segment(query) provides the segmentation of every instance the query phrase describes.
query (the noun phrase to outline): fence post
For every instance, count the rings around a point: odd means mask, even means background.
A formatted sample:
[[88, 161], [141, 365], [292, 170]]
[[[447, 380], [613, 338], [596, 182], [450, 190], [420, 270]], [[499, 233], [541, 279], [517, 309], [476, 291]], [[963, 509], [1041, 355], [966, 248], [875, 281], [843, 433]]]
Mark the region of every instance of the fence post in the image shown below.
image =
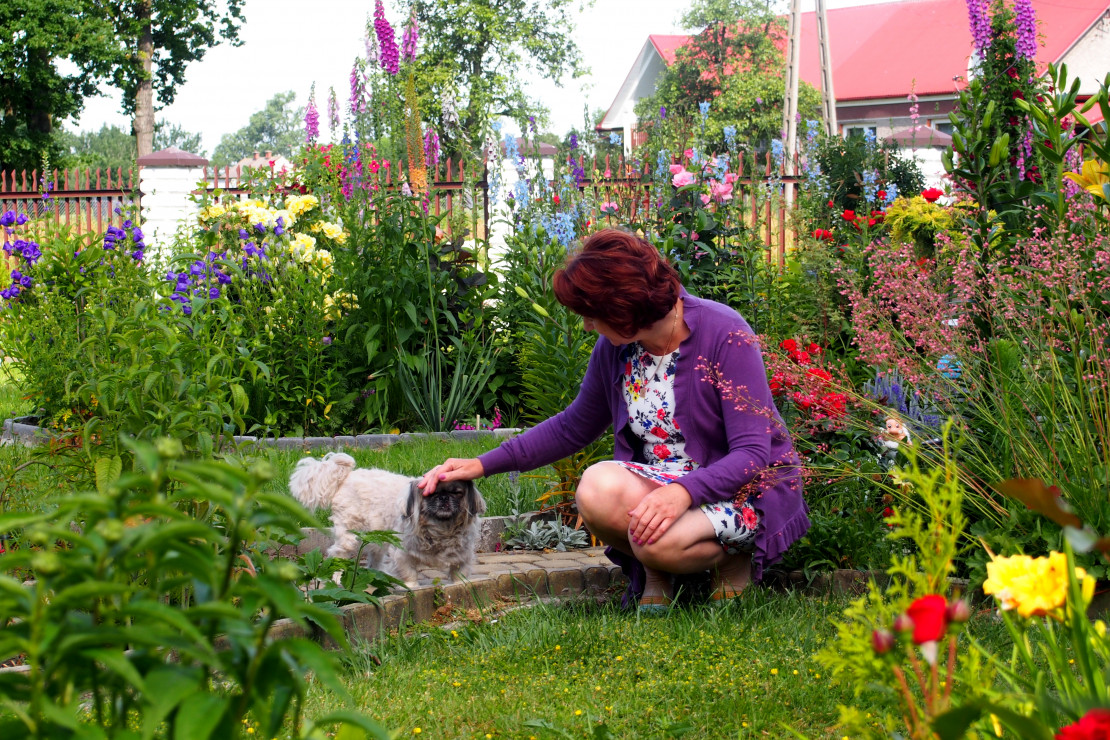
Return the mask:
[[204, 167], [209, 163], [205, 158], [180, 150], [174, 146], [139, 158], [139, 189], [141, 193], [141, 222], [152, 251], [158, 257], [169, 257], [172, 238], [180, 222], [193, 214], [194, 208], [190, 195], [204, 175]]

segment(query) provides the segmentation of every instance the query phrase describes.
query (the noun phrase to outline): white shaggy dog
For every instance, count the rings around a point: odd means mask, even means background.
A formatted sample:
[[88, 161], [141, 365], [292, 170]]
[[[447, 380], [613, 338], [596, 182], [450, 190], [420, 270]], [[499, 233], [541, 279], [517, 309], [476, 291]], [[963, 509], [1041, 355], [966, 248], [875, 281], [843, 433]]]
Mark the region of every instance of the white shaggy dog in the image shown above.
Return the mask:
[[290, 491], [295, 498], [312, 511], [330, 506], [335, 542], [327, 552], [327, 556], [352, 558], [357, 555], [360, 542], [354, 531], [391, 530], [400, 535], [401, 548], [387, 545], [370, 545], [365, 548], [368, 566], [377, 568], [404, 580], [409, 587], [416, 586], [420, 567], [446, 571], [451, 580], [467, 573], [475, 560], [480, 524], [478, 520], [487, 507], [473, 482], [459, 481], [439, 484], [432, 495], [424, 497], [415, 479], [374, 468], [359, 469], [350, 454], [329, 452], [322, 460], [310, 457], [299, 460], [290, 479]]

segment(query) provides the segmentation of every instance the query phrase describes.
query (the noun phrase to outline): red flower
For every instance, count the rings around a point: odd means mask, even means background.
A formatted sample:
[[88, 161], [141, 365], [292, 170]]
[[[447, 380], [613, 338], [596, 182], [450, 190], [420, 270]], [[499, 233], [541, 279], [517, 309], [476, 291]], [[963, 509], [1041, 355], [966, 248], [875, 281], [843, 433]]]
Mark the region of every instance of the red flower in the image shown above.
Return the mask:
[[806, 370], [806, 374], [818, 380], [826, 383], [832, 380], [832, 375], [822, 368], [812, 367]]
[[939, 640], [945, 633], [947, 626], [947, 602], [944, 596], [938, 595], [927, 595], [916, 600], [909, 607], [906, 613], [913, 623], [913, 633], [912, 638], [915, 644], [920, 644]]
[[1075, 723], [1062, 727], [1059, 732], [1055, 734], [1055, 740], [1099, 740], [1110, 736], [1110, 710], [1099, 708], [1090, 710]]
[[668, 435], [667, 432], [657, 425], [650, 430], [651, 434], [661, 439], [667, 439]]
[[807, 350], [809, 353], [814, 355], [821, 354], [823, 350], [820, 346], [815, 343], [810, 343], [807, 348]]
[[805, 365], [810, 362], [810, 355], [806, 351], [796, 350], [790, 353], [790, 357], [799, 364]]
[[791, 338], [792, 339], [787, 339], [780, 343], [780, 348], [787, 352], [792, 352], [797, 350], [797, 344], [795, 340]]
[[553, 200], [554, 204], [558, 205], [560, 203], [560, 199], [558, 195], [557, 194], [553, 196]]
[[814, 402], [814, 397], [798, 392], [793, 393], [793, 399], [796, 405], [803, 410], [811, 408]]
[[875, 226], [877, 223], [876, 219], [872, 218], [868, 218], [868, 226], [871, 227]]
[[934, 187], [924, 190], [920, 195], [927, 201], [931, 203], [934, 202], [944, 195], [944, 192], [940, 189]]
[[661, 420], [665, 419], [666, 415], [666, 413], [664, 409], [661, 408], [657, 410], [657, 414], [656, 414], [658, 419]]
[[882, 514], [883, 518], [887, 518], [893, 515], [894, 513], [893, 509], [888, 506], [883, 509]]
[[769, 387], [773, 395], [777, 396], [782, 394], [784, 390], [784, 378], [782, 373], [774, 373], [769, 382]]
[[1024, 94], [1020, 89], [1016, 89], [1012, 91], [1012, 99], [1024, 99]]
[[653, 447], [653, 454], [658, 458], [662, 460], [668, 458], [671, 453], [670, 449], [666, 445], [658, 444]]
[[827, 207], [831, 208], [834, 206], [834, 202], [831, 198], [827, 203]]
[[887, 196], [887, 192], [884, 190], [878, 190], [876, 193], [876, 197], [881, 200], [885, 200]]
[[845, 209], [842, 214], [842, 218], [846, 221], [853, 222], [856, 218], [855, 211], [850, 209]]
[[1017, 71], [1014, 67], [1010, 67], [1007, 71], [1008, 76], [1009, 76], [1013, 79], [1017, 79], [1019, 75]]
[[820, 405], [829, 417], [834, 418], [838, 418], [844, 415], [846, 411], [846, 395], [838, 393], [831, 393], [823, 396], [820, 400]]

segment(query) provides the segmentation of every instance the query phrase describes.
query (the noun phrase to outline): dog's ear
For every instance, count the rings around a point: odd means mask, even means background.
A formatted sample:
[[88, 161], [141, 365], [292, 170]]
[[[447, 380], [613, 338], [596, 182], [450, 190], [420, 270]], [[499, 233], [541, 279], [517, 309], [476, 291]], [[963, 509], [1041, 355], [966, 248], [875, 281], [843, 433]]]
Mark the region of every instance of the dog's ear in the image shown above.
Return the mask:
[[356, 463], [353, 457], [346, 453], [338, 452], [331, 452], [324, 456], [323, 461], [335, 465], [349, 469], [355, 469]]
[[405, 519], [411, 518], [413, 514], [417, 509], [423, 496], [422, 490], [417, 486], [417, 480], [413, 480], [410, 485], [408, 498], [406, 504], [404, 514]]
[[466, 481], [466, 493], [464, 498], [465, 508], [469, 516], [473, 517], [482, 515], [486, 510], [486, 504], [484, 500], [473, 481]]

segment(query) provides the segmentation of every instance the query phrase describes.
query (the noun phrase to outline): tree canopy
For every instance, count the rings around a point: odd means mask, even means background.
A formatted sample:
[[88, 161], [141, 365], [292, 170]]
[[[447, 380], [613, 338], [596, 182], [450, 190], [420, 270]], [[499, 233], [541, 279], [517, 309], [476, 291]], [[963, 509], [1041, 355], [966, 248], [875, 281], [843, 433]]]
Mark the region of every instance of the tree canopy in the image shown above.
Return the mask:
[[234, 132], [224, 135], [214, 151], [211, 159], [213, 166], [220, 167], [232, 164], [256, 151], [270, 151], [292, 157], [304, 142], [303, 109], [291, 107], [296, 97], [294, 92], [289, 91], [277, 94], [266, 103], [263, 109], [251, 115], [248, 124]]
[[[413, 7], [420, 26], [422, 51], [416, 60], [416, 75], [422, 95], [425, 119], [433, 123], [447, 150], [478, 149], [491, 117], [506, 116], [522, 121], [544, 112], [542, 105], [528, 94], [526, 83], [528, 71], [557, 82], [584, 74], [581, 53], [572, 37], [574, 0], [415, 0]], [[440, 103], [447, 95], [457, 100], [458, 126], [446, 125]]]
[[63, 152], [51, 136], [62, 120], [79, 115], [85, 99], [98, 93], [98, 85], [108, 81], [123, 91], [123, 113], [134, 116], [133, 131], [138, 138], [138, 150], [141, 155], [153, 150], [154, 109], [173, 102], [177, 87], [184, 83], [187, 64], [202, 58], [207, 49], [225, 40], [237, 44], [244, 0], [5, 0], [0, 3], [0, 25], [4, 30], [4, 43], [0, 45], [0, 168], [32, 168], [40, 165], [43, 156], [58, 156]]
[[[104, 125], [97, 131], [72, 132], [62, 128], [55, 133], [60, 150], [56, 163], [61, 168], [128, 170], [136, 166], [137, 148], [135, 135], [114, 125]], [[201, 144], [201, 135], [184, 129], [179, 125], [160, 119], [155, 126], [153, 148], [158, 150], [173, 146], [201, 156], [206, 156]]]
[[[683, 18], [684, 25], [698, 30], [677, 52], [675, 63], [666, 69], [658, 82], [655, 94], [638, 102], [636, 112], [641, 121], [653, 121], [665, 107], [667, 118], [700, 121], [700, 103], [710, 103], [704, 122], [706, 139], [720, 150], [725, 146], [723, 131], [724, 126], [736, 126], [736, 140], [749, 151], [766, 150], [772, 140], [780, 137], [784, 96], [786, 21], [775, 14], [770, 0], [695, 0]], [[799, 90], [799, 110], [805, 118], [819, 115], [820, 95], [813, 87], [803, 82]]]

